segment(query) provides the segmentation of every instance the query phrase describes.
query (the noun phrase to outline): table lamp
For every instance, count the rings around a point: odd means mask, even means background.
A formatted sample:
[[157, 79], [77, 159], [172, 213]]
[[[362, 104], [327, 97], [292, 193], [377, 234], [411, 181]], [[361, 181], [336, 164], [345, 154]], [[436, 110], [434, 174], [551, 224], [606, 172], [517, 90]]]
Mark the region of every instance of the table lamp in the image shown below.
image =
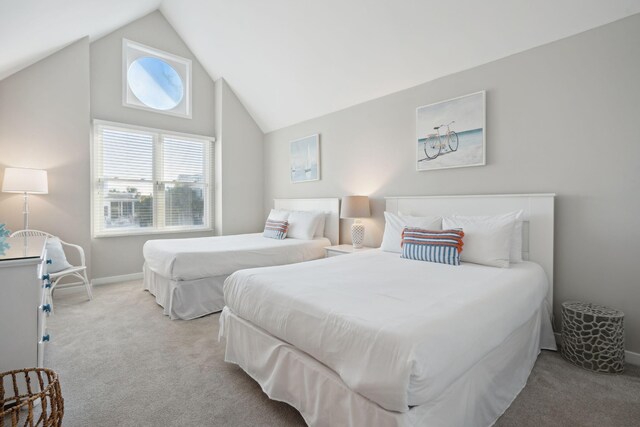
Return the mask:
[[350, 218], [354, 219], [351, 229], [353, 247], [357, 249], [362, 248], [365, 234], [365, 227], [360, 221], [361, 218], [370, 217], [370, 213], [369, 200], [367, 196], [344, 196], [342, 199], [342, 204], [340, 218]]
[[29, 225], [28, 218], [29, 214], [28, 205], [28, 194], [48, 194], [48, 185], [47, 172], [44, 170], [21, 168], [5, 168], [4, 177], [2, 188], [2, 192], [11, 193], [23, 193], [24, 199], [24, 206], [23, 210], [24, 222], [24, 229], [27, 230]]

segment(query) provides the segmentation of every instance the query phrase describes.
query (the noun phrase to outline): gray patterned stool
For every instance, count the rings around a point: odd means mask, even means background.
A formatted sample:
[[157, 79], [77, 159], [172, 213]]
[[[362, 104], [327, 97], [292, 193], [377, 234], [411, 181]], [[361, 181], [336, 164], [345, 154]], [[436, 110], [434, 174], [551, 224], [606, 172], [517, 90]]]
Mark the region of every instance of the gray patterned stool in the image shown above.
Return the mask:
[[624, 345], [624, 328], [623, 323], [624, 313], [618, 310], [603, 306], [580, 302], [564, 302], [562, 306], [562, 340], [561, 353], [564, 358], [574, 364], [583, 368], [602, 373], [623, 373], [625, 356]]

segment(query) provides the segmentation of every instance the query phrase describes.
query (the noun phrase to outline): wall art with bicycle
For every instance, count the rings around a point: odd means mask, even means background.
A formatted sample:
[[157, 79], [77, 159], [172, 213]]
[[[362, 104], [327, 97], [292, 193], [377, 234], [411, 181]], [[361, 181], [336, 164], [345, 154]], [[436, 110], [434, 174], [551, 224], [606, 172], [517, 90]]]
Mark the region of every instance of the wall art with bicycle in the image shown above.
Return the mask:
[[424, 106], [418, 107], [416, 111], [417, 167], [418, 171], [485, 165], [485, 91], [479, 92]]

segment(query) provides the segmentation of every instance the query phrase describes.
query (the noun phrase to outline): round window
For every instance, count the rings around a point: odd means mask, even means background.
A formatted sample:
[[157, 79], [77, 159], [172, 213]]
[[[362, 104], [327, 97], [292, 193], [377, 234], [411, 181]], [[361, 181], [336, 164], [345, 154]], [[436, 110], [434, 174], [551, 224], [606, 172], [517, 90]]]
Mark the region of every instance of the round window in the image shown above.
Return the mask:
[[166, 62], [160, 59], [152, 57], [140, 57], [131, 64], [127, 72], [127, 78], [129, 87], [135, 96], [145, 105], [151, 108], [159, 110], [168, 110], [172, 109], [178, 105], [184, 96], [184, 84], [178, 72], [170, 65]]

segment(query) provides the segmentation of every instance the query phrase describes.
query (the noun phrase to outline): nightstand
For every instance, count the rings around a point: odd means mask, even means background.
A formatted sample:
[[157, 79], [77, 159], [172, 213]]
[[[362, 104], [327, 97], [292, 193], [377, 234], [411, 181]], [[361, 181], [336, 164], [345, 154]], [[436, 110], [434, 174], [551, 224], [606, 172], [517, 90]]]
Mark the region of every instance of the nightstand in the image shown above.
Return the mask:
[[364, 247], [356, 249], [350, 244], [344, 244], [340, 245], [330, 246], [324, 248], [326, 253], [326, 258], [330, 257], [348, 254], [356, 253], [370, 250], [375, 249], [370, 247]]
[[602, 373], [620, 373], [624, 371], [625, 359], [624, 336], [624, 313], [616, 309], [594, 304], [579, 302], [564, 302], [562, 306], [562, 338], [561, 355], [570, 362], [583, 368]]

